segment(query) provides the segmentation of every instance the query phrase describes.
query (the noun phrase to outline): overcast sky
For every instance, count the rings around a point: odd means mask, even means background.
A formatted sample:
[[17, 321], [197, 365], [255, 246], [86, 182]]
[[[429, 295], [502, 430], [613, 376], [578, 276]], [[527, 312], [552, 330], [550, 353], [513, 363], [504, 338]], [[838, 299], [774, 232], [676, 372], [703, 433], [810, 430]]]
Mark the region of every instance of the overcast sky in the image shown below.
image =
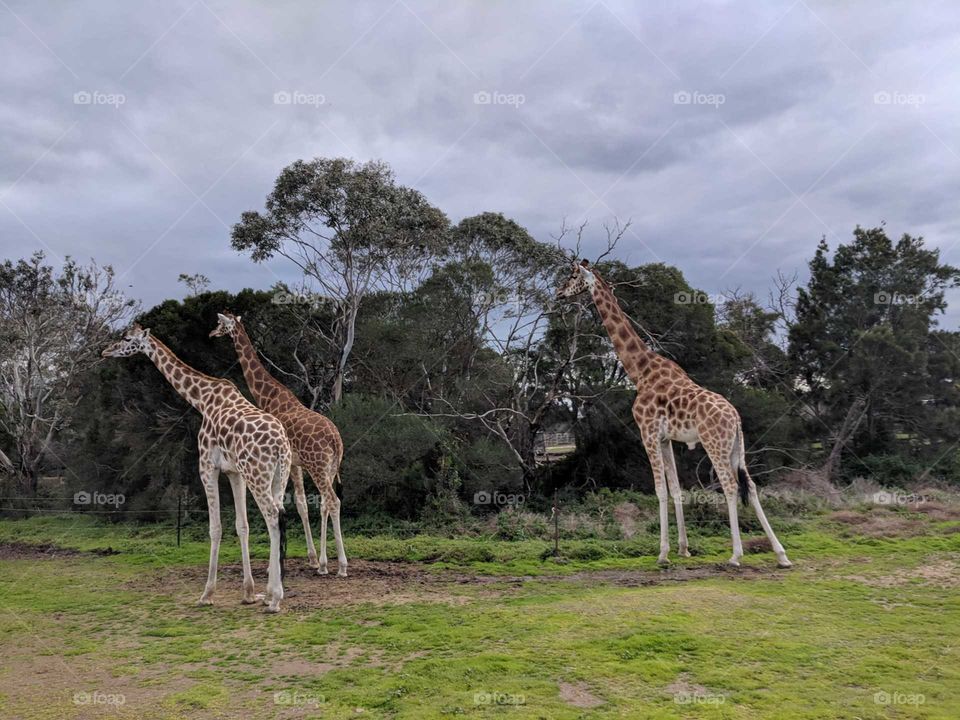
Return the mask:
[[[294, 276], [281, 261], [256, 266], [229, 248], [229, 229], [245, 209], [260, 209], [280, 169], [298, 158], [337, 156], [388, 161], [402, 183], [418, 188], [454, 220], [483, 211], [502, 211], [545, 241], [562, 225], [589, 219], [594, 243], [613, 216], [634, 222], [617, 253], [629, 264], [661, 261], [679, 266], [692, 284], [711, 294], [739, 286], [765, 294], [777, 269], [803, 272], [821, 234], [833, 245], [847, 241], [854, 226], [886, 223], [891, 235], [920, 234], [960, 265], [960, 7], [951, 2], [598, 2], [434, 1], [227, 3], [207, 0], [147, 3], [2, 0], [0, 4], [0, 243], [4, 257], [22, 257], [35, 249], [113, 264], [130, 293], [149, 304], [184, 292], [178, 273], [206, 273], [216, 288], [266, 287]], [[944, 324], [955, 328], [960, 312], [957, 306]]]

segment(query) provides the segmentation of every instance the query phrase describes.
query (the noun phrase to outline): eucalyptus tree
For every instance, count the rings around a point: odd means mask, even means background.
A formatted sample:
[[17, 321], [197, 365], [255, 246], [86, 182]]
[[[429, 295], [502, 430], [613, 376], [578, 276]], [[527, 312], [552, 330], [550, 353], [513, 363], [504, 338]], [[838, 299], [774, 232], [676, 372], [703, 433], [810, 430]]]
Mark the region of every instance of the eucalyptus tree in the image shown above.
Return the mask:
[[303, 291], [317, 294], [332, 304], [334, 321], [330, 327], [310, 326], [325, 342], [335, 349], [337, 357], [329, 376], [329, 397], [334, 405], [340, 401], [354, 343], [358, 313], [365, 297], [376, 291], [414, 288], [430, 272], [434, 259], [445, 251], [448, 227], [448, 218], [418, 191], [398, 184], [390, 166], [378, 160], [361, 164], [345, 158], [317, 158], [309, 161], [299, 160], [283, 169], [266, 201], [264, 211], [245, 211], [232, 231], [232, 246], [239, 251], [246, 252], [258, 263], [279, 255], [289, 261], [303, 274]]

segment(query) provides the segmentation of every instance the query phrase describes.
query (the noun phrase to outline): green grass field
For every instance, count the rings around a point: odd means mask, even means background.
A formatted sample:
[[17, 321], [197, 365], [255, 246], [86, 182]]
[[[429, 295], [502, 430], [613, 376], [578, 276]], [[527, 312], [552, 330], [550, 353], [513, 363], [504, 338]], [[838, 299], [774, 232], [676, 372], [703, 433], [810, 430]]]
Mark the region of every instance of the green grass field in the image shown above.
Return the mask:
[[[127, 718], [437, 718], [458, 716], [482, 718], [960, 718], [960, 515], [874, 509], [817, 516], [797, 521], [781, 536], [796, 567], [778, 571], [771, 553], [750, 553], [739, 571], [723, 567], [730, 550], [725, 535], [693, 535], [694, 557], [663, 571], [654, 568], [656, 540], [645, 533], [629, 541], [567, 541], [563, 545], [566, 561], [541, 560], [545, 542], [347, 536], [351, 577], [313, 576], [306, 567], [301, 539], [291, 531], [286, 597], [279, 616], [240, 604], [239, 550], [225, 529], [215, 606], [195, 606], [205, 579], [207, 543], [198, 533], [177, 549], [170, 527], [113, 526], [76, 516], [0, 522], [0, 718], [122, 717]], [[266, 543], [252, 537], [258, 591], [265, 585]]]

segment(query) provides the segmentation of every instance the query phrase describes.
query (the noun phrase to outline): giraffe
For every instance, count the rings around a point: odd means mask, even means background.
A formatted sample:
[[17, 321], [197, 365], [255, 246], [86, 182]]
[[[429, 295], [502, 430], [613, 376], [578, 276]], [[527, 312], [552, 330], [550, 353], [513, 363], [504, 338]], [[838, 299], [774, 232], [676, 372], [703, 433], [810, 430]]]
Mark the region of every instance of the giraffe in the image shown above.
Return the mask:
[[740, 417], [733, 405], [722, 396], [699, 386], [674, 362], [655, 353], [640, 338], [623, 312], [610, 287], [585, 260], [573, 262], [571, 275], [557, 291], [558, 299], [571, 298], [589, 289], [599, 315], [624, 368], [637, 390], [637, 397], [633, 405], [633, 414], [652, 468], [656, 494], [659, 502], [660, 544], [658, 563], [668, 565], [668, 490], [673, 499], [678, 532], [679, 555], [690, 557], [683, 515], [682, 499], [671, 441], [685, 442], [691, 450], [702, 443], [718, 476], [725, 496], [734, 550], [728, 564], [739, 567], [743, 552], [738, 521], [737, 502], [738, 486], [741, 501], [752, 505], [777, 557], [779, 566], [784, 568], [792, 566], [762, 509], [756, 487], [746, 468], [743, 436]]
[[121, 339], [102, 350], [102, 357], [129, 357], [142, 352], [150, 359], [178, 393], [204, 416], [198, 436], [199, 470], [208, 504], [209, 520], [210, 552], [207, 582], [198, 604], [210, 606], [216, 588], [219, 547], [222, 533], [218, 479], [222, 470], [230, 481], [236, 512], [236, 530], [240, 540], [243, 571], [243, 604], [256, 603], [249, 553], [246, 496], [248, 487], [265, 519], [270, 539], [270, 553], [267, 592], [263, 598], [267, 612], [278, 612], [283, 595], [281, 571], [281, 555], [283, 520], [283, 498], [290, 470], [292, 451], [282, 424], [275, 418], [252, 405], [230, 381], [205, 375], [184, 363], [147, 329], [134, 324]]
[[[233, 341], [246, 381], [259, 407], [277, 417], [286, 429], [294, 454], [291, 476], [294, 486], [296, 505], [305, 531], [309, 563], [321, 575], [328, 573], [326, 543], [328, 517], [332, 521], [338, 556], [338, 576], [347, 576], [347, 561], [340, 526], [340, 512], [341, 502], [335, 491], [334, 483], [339, 479], [339, 471], [343, 453], [343, 443], [334, 423], [321, 414], [305, 407], [292, 392], [273, 377], [262, 364], [239, 316], [225, 311], [218, 314], [218, 326], [210, 333], [211, 337], [229, 336]], [[309, 473], [321, 495], [321, 535], [319, 560], [313, 542], [304, 491], [303, 469]]]

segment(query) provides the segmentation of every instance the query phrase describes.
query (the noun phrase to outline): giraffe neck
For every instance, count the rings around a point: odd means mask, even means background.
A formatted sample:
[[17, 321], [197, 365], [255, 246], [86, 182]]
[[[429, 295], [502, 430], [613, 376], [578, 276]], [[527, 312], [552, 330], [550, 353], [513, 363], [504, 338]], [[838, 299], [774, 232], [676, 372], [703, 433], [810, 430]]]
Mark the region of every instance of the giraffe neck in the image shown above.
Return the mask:
[[189, 366], [177, 357], [169, 348], [156, 338], [151, 335], [150, 340], [150, 348], [146, 353], [175, 390], [188, 402], [202, 413], [206, 410], [217, 389], [223, 385], [224, 380], [206, 375]]
[[270, 412], [272, 407], [283, 393], [288, 391], [268, 372], [259, 359], [256, 350], [242, 325], [238, 323], [232, 337], [241, 367], [247, 384], [259, 407]]
[[628, 375], [635, 385], [639, 385], [643, 380], [651, 359], [655, 354], [641, 339], [624, 313], [610, 288], [602, 279], [595, 275], [596, 279], [591, 289], [593, 299], [601, 319], [612, 341], [615, 351]]

